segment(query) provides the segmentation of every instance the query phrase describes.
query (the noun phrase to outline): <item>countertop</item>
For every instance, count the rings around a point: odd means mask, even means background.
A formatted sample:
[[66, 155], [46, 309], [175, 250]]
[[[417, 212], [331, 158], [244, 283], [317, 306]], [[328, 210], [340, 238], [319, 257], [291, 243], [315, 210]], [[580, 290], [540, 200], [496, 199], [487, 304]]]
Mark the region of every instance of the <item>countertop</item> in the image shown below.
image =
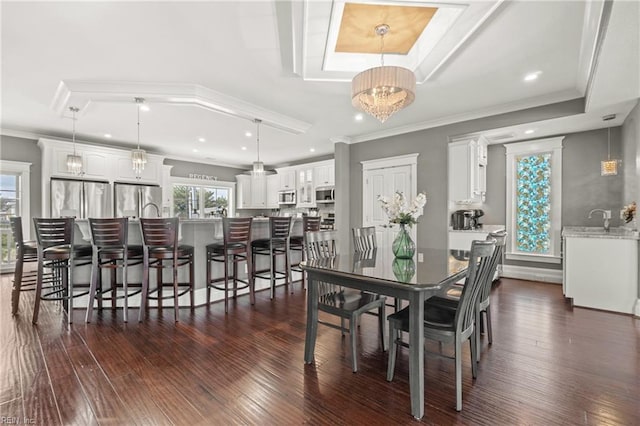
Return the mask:
[[506, 229], [506, 225], [487, 225], [483, 224], [481, 228], [465, 230], [455, 230], [450, 227], [449, 228], [449, 232], [473, 233], [489, 233], [501, 231]]
[[601, 227], [568, 226], [567, 226], [563, 227], [562, 236], [564, 238], [594, 238], [617, 239], [625, 239], [640, 240], [640, 235], [638, 231], [631, 230], [630, 228], [618, 227], [613, 227], [607, 232]]

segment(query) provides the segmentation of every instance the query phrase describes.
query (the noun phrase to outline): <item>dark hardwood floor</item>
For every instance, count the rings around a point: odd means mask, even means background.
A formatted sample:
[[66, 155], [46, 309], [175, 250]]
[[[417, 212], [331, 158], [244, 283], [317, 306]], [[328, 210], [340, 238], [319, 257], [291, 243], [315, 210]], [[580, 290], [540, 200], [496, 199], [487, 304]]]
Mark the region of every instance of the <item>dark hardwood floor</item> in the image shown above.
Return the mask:
[[[12, 420], [39, 425], [142, 424], [247, 424], [286, 425], [295, 424], [368, 425], [415, 424], [410, 414], [407, 349], [400, 349], [395, 378], [390, 384], [385, 378], [387, 356], [379, 347], [375, 317], [365, 316], [359, 331], [359, 373], [351, 373], [348, 341], [336, 330], [320, 325], [314, 365], [304, 365], [305, 295], [296, 284], [294, 294], [285, 294], [284, 288], [278, 288], [276, 300], [270, 302], [268, 292], [258, 292], [255, 308], [250, 306], [247, 295], [238, 299], [225, 316], [223, 303], [181, 312], [181, 323], [174, 324], [172, 309], [152, 310], [145, 323], [122, 322], [122, 311], [99, 311], [93, 324], [84, 325], [84, 310], [74, 310], [74, 324], [68, 327], [59, 304], [43, 303], [38, 326], [30, 325], [33, 293], [22, 293], [19, 317], [10, 317], [10, 276], [4, 275], [0, 283], [0, 416], [5, 424]], [[478, 379], [471, 380], [468, 345], [465, 349], [463, 379], [463, 412], [455, 412], [454, 361], [431, 354], [426, 355], [425, 424], [514, 425], [640, 425], [640, 321], [628, 316], [570, 307], [563, 299], [560, 286], [502, 278], [492, 294], [494, 344], [489, 348], [484, 337]], [[428, 343], [427, 350], [438, 352], [438, 344]], [[129, 318], [137, 318], [133, 309]]]

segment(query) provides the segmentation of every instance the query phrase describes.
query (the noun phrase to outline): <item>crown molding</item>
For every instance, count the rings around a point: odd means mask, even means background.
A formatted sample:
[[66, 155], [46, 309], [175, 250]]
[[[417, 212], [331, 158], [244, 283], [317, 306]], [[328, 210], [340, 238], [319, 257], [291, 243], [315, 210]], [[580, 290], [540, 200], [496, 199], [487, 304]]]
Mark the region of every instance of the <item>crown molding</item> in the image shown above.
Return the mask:
[[[591, 97], [596, 71], [599, 63], [599, 59], [606, 34], [611, 15], [612, 5], [612, 0], [602, 1], [601, 7], [597, 10], [598, 14], [594, 17], [588, 17], [585, 12], [585, 27], [582, 31], [587, 31], [587, 19], [597, 20], [597, 26], [594, 24], [590, 25], [594, 27], [592, 31], [593, 42], [588, 63], [587, 64], [586, 52], [580, 51], [578, 83], [583, 85], [585, 96], [585, 108], [588, 112], [591, 104]], [[588, 6], [588, 10], [593, 9]], [[583, 34], [583, 43], [585, 38]]]
[[414, 132], [453, 124], [466, 121], [512, 112], [575, 99], [581, 97], [575, 89], [571, 89], [522, 101], [518, 101], [497, 106], [444, 117], [433, 120], [425, 121], [409, 125], [397, 127], [371, 133], [353, 136], [351, 138], [351, 143], [357, 143], [410, 133]]
[[200, 85], [188, 83], [154, 83], [140, 82], [65, 80], [60, 82], [51, 104], [51, 108], [62, 117], [71, 105], [80, 108], [80, 112], [86, 110], [90, 103], [98, 102], [123, 103], [131, 104], [134, 97], [144, 97], [146, 103], [196, 106], [214, 112], [252, 121], [256, 118], [262, 119], [262, 124], [293, 134], [304, 134], [312, 127], [312, 123], [308, 123], [221, 93]]

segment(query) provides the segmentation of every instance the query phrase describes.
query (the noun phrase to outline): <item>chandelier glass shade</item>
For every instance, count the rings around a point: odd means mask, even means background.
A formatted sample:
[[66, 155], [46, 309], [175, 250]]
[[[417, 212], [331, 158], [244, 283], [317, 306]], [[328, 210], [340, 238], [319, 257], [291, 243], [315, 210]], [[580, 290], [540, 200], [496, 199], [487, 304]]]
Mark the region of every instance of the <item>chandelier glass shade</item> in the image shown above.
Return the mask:
[[357, 108], [377, 118], [383, 124], [390, 116], [414, 102], [416, 80], [413, 72], [406, 68], [393, 66], [381, 66], [366, 70], [356, 75], [352, 82], [352, 105]]
[[73, 128], [72, 138], [73, 142], [73, 154], [67, 155], [66, 161], [67, 171], [75, 175], [83, 175], [83, 167], [82, 156], [76, 153], [75, 138], [76, 129], [75, 131], [76, 113], [80, 110], [76, 107], [71, 107], [68, 109], [72, 112]]
[[257, 153], [257, 161], [253, 162], [252, 175], [259, 176], [264, 174], [264, 163], [260, 161], [259, 150], [259, 146], [260, 132], [259, 134], [261, 119], [255, 119], [254, 121], [256, 124], [257, 129], [256, 131], [257, 139], [256, 137]]
[[377, 118], [383, 124], [391, 115], [408, 106], [414, 101], [415, 97], [416, 80], [415, 75], [411, 70], [401, 67], [384, 65], [384, 37], [389, 31], [390, 27], [384, 23], [375, 27], [375, 33], [380, 36], [381, 44], [381, 66], [366, 70], [356, 75], [352, 81], [351, 97], [353, 106]]
[[143, 98], [136, 97], [134, 99], [137, 105], [137, 148], [132, 150], [131, 153], [132, 167], [137, 179], [140, 179], [143, 171], [147, 162], [147, 158], [146, 151], [140, 148], [140, 110], [144, 102]]

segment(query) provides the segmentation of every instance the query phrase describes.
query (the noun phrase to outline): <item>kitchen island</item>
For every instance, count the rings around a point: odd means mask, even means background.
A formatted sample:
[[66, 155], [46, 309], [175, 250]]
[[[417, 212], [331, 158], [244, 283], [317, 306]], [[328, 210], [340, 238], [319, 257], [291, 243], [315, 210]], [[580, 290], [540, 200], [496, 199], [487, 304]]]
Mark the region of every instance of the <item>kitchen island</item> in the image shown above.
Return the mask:
[[[206, 304], [206, 246], [216, 240], [223, 240], [222, 218], [213, 218], [211, 219], [181, 219], [179, 233], [180, 243], [194, 246], [195, 251], [194, 272], [195, 302], [196, 306]], [[252, 223], [252, 240], [269, 237], [269, 217], [255, 217]], [[76, 231], [74, 237], [76, 244], [86, 244], [91, 241], [88, 220], [76, 219]], [[142, 239], [139, 219], [129, 219], [129, 244], [136, 245], [142, 245]], [[77, 268], [74, 276], [77, 283], [87, 283], [89, 279], [89, 267]], [[129, 269], [129, 281], [133, 283], [141, 282], [142, 266], [136, 266]], [[292, 218], [293, 224], [292, 235], [302, 235], [302, 218]], [[223, 264], [213, 263], [212, 268], [212, 277], [223, 277]], [[257, 256], [257, 269], [268, 269], [268, 259], [264, 256]], [[211, 301], [224, 300], [224, 292], [212, 288], [211, 295]], [[256, 291], [269, 288], [269, 281], [258, 278], [255, 283]], [[179, 298], [180, 306], [189, 307], [189, 295], [185, 294]], [[183, 282], [187, 280], [187, 268], [179, 268], [179, 281]], [[139, 306], [139, 298], [131, 298], [130, 306]], [[241, 265], [240, 278], [246, 277], [247, 271]], [[293, 271], [293, 280], [300, 280], [300, 273]], [[165, 281], [170, 281], [171, 271], [165, 271]], [[86, 301], [80, 300], [75, 306], [86, 306]], [[299, 252], [292, 252], [292, 262], [297, 260], [293, 256], [299, 256]], [[238, 290], [239, 295], [248, 293], [248, 289]], [[278, 270], [284, 269], [280, 263], [285, 261], [278, 259]], [[277, 280], [278, 287], [283, 284], [285, 280]], [[118, 270], [118, 280], [121, 280], [121, 270]], [[155, 300], [150, 300], [150, 306], [154, 306]]]
[[574, 306], [593, 308], [640, 316], [640, 306], [638, 277], [639, 255], [638, 245], [640, 238], [638, 232], [623, 228], [611, 228], [608, 232], [602, 227], [585, 227], [569, 226], [564, 228], [562, 233], [564, 248], [563, 279], [563, 292], [566, 298], [571, 298]]

